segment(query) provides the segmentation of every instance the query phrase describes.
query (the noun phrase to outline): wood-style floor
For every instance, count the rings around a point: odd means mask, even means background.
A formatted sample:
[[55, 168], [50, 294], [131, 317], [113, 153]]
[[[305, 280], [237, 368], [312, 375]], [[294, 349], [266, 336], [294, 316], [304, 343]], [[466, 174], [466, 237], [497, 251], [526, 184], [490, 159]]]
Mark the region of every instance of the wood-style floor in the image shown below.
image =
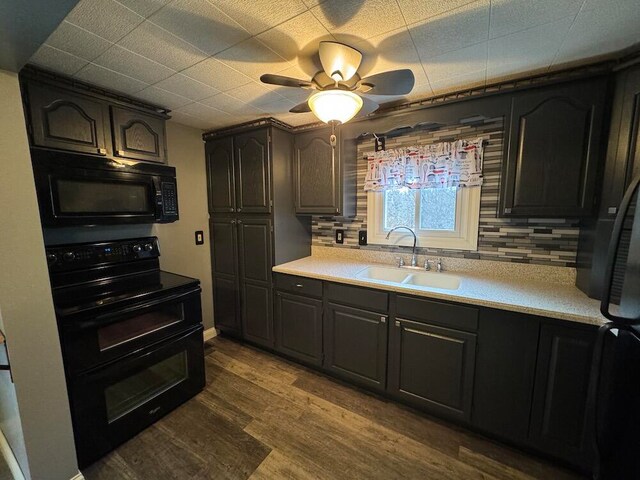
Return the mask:
[[219, 336], [206, 344], [207, 386], [203, 392], [83, 472], [87, 480], [142, 479], [154, 480], [175, 479], [442, 479], [576, 479], [577, 475], [382, 398], [366, 393], [274, 356]]

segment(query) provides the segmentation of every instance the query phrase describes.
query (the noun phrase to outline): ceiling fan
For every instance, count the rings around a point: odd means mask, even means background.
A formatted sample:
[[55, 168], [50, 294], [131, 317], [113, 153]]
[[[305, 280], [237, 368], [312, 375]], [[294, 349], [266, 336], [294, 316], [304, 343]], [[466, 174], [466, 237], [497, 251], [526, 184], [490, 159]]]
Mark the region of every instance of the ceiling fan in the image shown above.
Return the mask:
[[331, 41], [320, 41], [318, 53], [323, 70], [318, 71], [310, 81], [272, 74], [264, 74], [260, 78], [263, 83], [282, 86], [308, 89], [314, 91], [306, 101], [292, 108], [289, 112], [296, 113], [312, 112], [323, 122], [332, 124], [345, 123], [358, 114], [363, 117], [379, 109], [378, 103], [361, 95], [404, 95], [411, 91], [415, 82], [413, 72], [408, 69], [402, 69], [384, 72], [363, 78], [357, 73], [363, 57], [361, 52], [345, 44]]

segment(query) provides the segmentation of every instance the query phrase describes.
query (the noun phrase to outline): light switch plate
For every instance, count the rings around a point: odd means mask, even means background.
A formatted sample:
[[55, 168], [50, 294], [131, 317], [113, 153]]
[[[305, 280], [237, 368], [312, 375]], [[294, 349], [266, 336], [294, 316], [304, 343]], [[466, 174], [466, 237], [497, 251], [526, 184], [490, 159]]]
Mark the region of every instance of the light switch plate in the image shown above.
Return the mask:
[[204, 243], [204, 236], [203, 231], [196, 231], [195, 234], [195, 244], [198, 245], [203, 245]]
[[365, 230], [361, 230], [358, 235], [359, 245], [367, 245], [367, 231]]
[[344, 242], [344, 230], [342, 229], [337, 229], [335, 232], [335, 242], [338, 244], [343, 244]]

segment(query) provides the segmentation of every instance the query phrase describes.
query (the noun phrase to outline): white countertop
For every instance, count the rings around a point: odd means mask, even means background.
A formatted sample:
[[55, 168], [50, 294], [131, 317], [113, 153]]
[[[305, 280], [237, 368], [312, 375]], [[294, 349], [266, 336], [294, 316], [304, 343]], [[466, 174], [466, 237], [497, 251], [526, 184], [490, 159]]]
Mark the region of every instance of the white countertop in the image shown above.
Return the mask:
[[317, 256], [310, 256], [295, 261], [279, 265], [273, 268], [275, 272], [379, 289], [395, 292], [513, 311], [594, 325], [601, 325], [607, 321], [599, 312], [599, 301], [590, 298], [574, 286], [550, 281], [532, 280], [471, 272], [450, 272], [444, 273], [458, 276], [461, 280], [459, 289], [453, 290], [405, 285], [388, 282], [359, 278], [357, 274], [371, 265], [390, 267], [389, 265], [342, 258], [325, 258]]

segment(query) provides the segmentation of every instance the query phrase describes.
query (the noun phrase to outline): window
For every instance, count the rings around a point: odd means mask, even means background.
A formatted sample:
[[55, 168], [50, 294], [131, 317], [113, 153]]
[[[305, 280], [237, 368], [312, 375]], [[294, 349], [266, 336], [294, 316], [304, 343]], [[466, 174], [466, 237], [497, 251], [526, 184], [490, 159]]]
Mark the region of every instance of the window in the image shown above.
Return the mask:
[[387, 241], [386, 236], [390, 230], [397, 226], [407, 226], [415, 230], [418, 240], [417, 246], [423, 247], [468, 250], [477, 250], [480, 198], [480, 188], [454, 188], [434, 188], [418, 190], [399, 189], [368, 193], [367, 226], [368, 242], [372, 244], [401, 245], [412, 245], [412, 235], [405, 230], [395, 231]]

